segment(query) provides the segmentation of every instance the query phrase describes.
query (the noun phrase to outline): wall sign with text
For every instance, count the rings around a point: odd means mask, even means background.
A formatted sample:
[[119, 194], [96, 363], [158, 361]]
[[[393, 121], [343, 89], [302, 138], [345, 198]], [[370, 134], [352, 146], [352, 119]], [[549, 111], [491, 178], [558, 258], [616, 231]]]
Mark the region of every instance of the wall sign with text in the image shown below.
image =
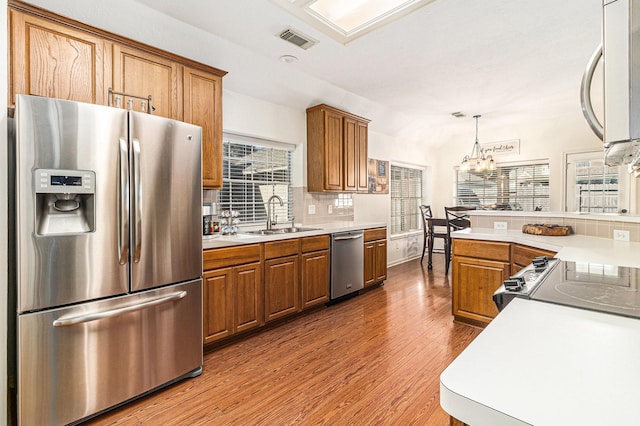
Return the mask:
[[490, 143], [480, 144], [482, 152], [486, 155], [491, 155], [494, 157], [502, 155], [519, 155], [520, 151], [520, 141], [521, 140], [517, 139], [510, 140]]

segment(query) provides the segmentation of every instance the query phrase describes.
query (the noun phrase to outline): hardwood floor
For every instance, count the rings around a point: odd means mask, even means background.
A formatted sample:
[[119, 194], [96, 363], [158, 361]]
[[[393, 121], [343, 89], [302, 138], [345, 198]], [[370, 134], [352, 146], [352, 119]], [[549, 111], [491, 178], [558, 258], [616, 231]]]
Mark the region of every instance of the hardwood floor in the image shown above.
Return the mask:
[[444, 276], [443, 255], [435, 255], [433, 272], [416, 260], [389, 268], [385, 285], [346, 301], [311, 313], [205, 354], [203, 375], [184, 381], [96, 418], [87, 423], [93, 425], [326, 425], [449, 425], [449, 416], [439, 407], [439, 374], [479, 333], [480, 329], [453, 323], [451, 312], [451, 292], [448, 278]]

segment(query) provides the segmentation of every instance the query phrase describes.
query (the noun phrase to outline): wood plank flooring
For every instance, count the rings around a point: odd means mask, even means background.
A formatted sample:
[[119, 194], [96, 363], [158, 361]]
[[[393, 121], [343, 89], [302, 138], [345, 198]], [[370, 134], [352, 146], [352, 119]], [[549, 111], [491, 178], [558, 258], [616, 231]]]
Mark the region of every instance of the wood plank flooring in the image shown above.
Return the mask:
[[479, 334], [480, 329], [453, 323], [451, 313], [451, 294], [449, 278], [445, 277], [442, 255], [435, 255], [433, 272], [416, 260], [389, 268], [385, 285], [343, 302], [311, 313], [205, 354], [203, 375], [186, 380], [91, 420], [86, 424], [127, 426], [138, 425], [449, 425], [449, 416], [439, 407], [439, 374]]

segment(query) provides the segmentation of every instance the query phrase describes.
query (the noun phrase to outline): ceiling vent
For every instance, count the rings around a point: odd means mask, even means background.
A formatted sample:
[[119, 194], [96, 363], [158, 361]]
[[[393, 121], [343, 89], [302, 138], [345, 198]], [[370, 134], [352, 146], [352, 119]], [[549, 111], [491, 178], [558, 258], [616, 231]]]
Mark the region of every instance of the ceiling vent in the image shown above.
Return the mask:
[[318, 43], [318, 41], [298, 31], [291, 28], [288, 28], [278, 34], [277, 34], [280, 38], [293, 44], [305, 50], [309, 48]]

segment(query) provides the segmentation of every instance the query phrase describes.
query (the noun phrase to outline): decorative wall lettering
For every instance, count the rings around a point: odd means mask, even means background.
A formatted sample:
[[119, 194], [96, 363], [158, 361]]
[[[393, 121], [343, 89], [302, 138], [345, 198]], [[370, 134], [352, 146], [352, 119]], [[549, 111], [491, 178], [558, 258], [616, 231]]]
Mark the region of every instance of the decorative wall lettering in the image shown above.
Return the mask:
[[486, 155], [491, 155], [494, 157], [502, 155], [519, 155], [520, 151], [520, 139], [514, 139], [512, 140], [502, 141], [490, 143], [481, 144], [481, 151]]

